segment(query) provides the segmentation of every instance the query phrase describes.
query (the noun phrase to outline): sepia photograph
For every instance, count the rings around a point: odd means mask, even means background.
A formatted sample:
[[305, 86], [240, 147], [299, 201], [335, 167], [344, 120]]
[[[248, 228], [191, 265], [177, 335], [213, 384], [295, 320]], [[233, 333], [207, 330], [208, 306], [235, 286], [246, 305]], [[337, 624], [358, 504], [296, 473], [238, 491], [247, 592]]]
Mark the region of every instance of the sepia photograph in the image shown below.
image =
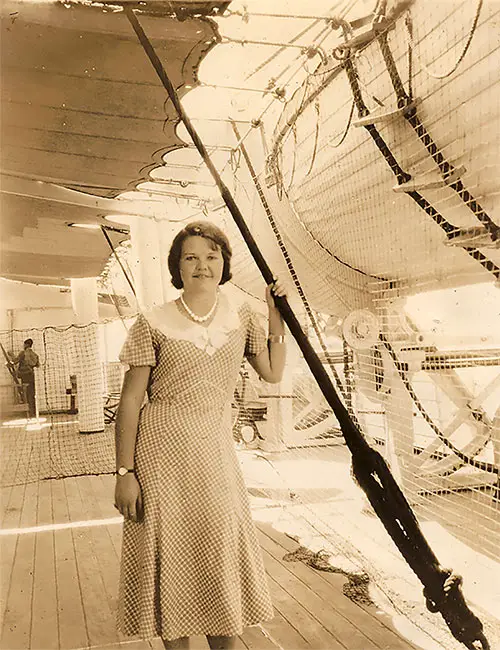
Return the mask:
[[500, 0], [1, 0], [0, 75], [0, 650], [500, 650]]

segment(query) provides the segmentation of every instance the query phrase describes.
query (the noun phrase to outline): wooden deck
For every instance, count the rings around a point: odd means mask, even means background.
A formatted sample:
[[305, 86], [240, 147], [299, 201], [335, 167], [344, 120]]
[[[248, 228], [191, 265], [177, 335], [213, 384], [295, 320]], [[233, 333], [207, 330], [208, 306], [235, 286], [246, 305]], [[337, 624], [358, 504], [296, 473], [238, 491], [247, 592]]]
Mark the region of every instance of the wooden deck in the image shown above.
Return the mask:
[[[86, 476], [82, 477], [42, 481], [6, 488], [2, 491], [1, 592], [3, 619], [1, 649], [8, 650], [31, 648], [36, 650], [94, 648], [142, 650], [162, 647], [160, 641], [125, 641], [119, 638], [114, 622], [121, 538], [121, 523], [112, 504], [113, 476]], [[417, 647], [406, 640], [392, 627], [389, 617], [374, 606], [355, 604], [342, 593], [342, 586], [346, 580], [343, 576], [313, 569], [300, 561], [292, 562], [282, 559], [285, 554], [297, 549], [297, 542], [267, 524], [257, 524], [275, 609], [275, 619], [268, 624], [246, 630], [239, 640], [239, 649], [298, 650], [309, 648], [340, 650], [409, 650]], [[193, 648], [207, 648], [204, 638], [194, 638]]]

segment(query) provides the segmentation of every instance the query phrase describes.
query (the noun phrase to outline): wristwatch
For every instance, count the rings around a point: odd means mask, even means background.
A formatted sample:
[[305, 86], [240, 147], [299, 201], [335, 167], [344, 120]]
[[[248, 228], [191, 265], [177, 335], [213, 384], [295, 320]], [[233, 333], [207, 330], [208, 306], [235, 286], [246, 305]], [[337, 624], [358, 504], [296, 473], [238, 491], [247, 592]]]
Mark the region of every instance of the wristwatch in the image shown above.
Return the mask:
[[116, 473], [120, 476], [124, 476], [128, 473], [135, 473], [135, 469], [130, 469], [123, 466], [119, 467]]

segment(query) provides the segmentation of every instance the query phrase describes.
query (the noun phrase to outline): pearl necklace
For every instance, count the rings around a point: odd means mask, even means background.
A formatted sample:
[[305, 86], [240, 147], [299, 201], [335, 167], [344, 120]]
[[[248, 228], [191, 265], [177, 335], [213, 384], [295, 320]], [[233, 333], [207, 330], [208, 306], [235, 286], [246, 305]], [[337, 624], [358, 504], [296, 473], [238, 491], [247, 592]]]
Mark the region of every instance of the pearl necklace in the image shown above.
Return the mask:
[[186, 311], [193, 320], [197, 322], [202, 323], [207, 321], [211, 318], [214, 313], [218, 303], [218, 296], [217, 294], [213, 305], [209, 312], [203, 316], [199, 316], [192, 311], [186, 303], [181, 293], [180, 298], [181, 303]]

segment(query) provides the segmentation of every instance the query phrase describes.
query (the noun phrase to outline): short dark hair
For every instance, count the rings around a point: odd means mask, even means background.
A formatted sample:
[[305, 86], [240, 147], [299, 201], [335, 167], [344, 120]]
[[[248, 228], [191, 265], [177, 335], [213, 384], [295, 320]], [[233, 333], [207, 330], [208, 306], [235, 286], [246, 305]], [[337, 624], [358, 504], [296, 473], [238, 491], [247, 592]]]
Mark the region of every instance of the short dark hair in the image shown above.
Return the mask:
[[196, 221], [188, 224], [175, 236], [170, 249], [168, 257], [168, 265], [173, 286], [177, 289], [181, 289], [183, 285], [179, 269], [183, 243], [188, 237], [195, 236], [200, 236], [210, 241], [216, 246], [220, 247], [224, 263], [221, 281], [221, 285], [230, 280], [232, 276], [230, 266], [232, 254], [231, 246], [227, 237], [222, 230], [212, 223], [207, 221]]
[[33, 345], [33, 339], [29, 338], [24, 341], [24, 346], [32, 347]]

